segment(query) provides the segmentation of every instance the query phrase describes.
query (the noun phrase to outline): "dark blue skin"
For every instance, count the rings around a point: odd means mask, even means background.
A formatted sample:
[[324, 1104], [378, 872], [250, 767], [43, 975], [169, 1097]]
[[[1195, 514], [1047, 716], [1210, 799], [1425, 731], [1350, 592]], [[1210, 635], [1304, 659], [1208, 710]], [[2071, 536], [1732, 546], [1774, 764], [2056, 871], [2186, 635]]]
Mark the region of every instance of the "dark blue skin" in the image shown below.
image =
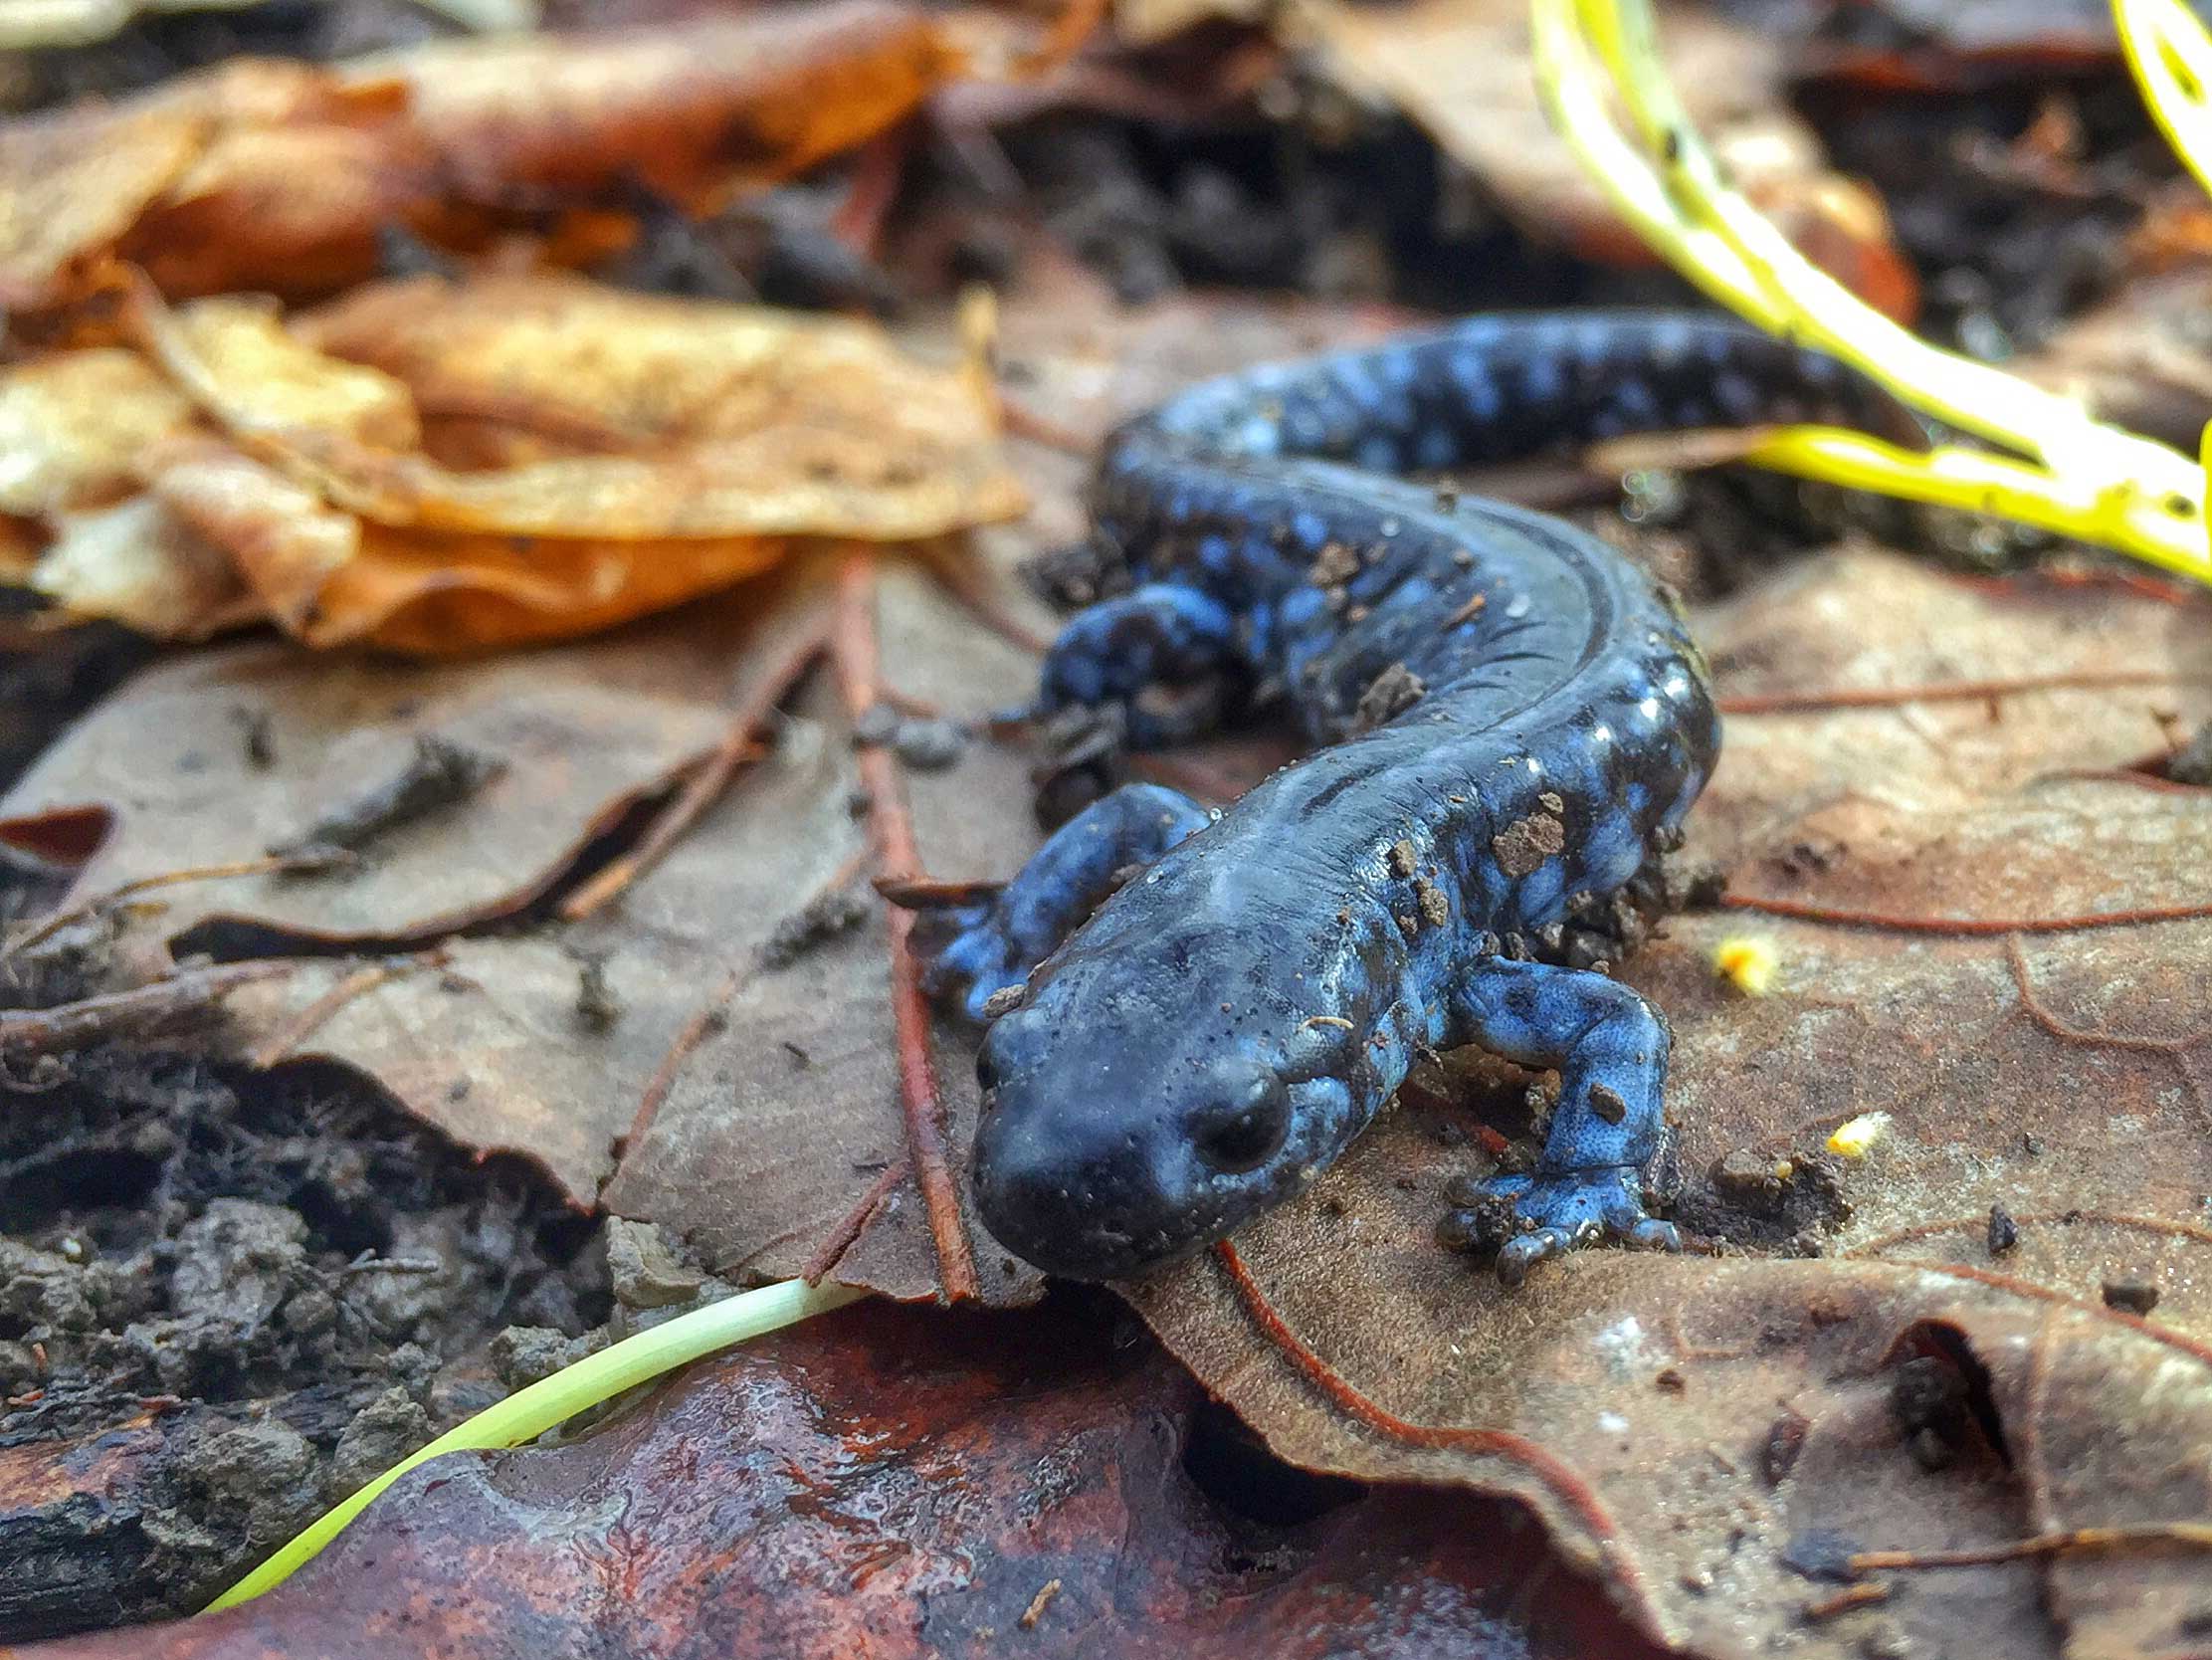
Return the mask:
[[1482, 318], [1361, 350], [1197, 385], [1111, 438], [1093, 489], [1096, 529], [1128, 559], [1138, 585], [1074, 616], [1044, 665], [1039, 711], [1117, 705], [1135, 746], [1189, 737], [1242, 691], [1281, 694], [1319, 747], [1218, 814], [1160, 785], [1126, 785], [1063, 827], [999, 896], [954, 915], [931, 978], [988, 1025], [977, 1065], [986, 1096], [971, 1168], [978, 1211], [996, 1238], [1042, 1270], [1084, 1280], [1125, 1276], [1215, 1241], [1310, 1184], [1391, 1098], [1417, 1052], [1474, 1044], [1562, 1078], [1549, 1135], [1533, 1172], [1486, 1182], [1519, 1227], [1498, 1258], [1508, 1284], [1542, 1258], [1596, 1237], [1674, 1250], [1676, 1229], [1645, 1214], [1642, 1175], [1661, 1145], [1670, 1031], [1656, 1008], [1604, 974], [1530, 959], [1673, 840], [1715, 763], [1720, 734], [1702, 660], [1673, 601], [1604, 542], [1550, 517], [1390, 477], [1494, 462], [1633, 431], [1822, 418], [1917, 436], [1909, 419], [1837, 364], [1716, 317], [1656, 312]]

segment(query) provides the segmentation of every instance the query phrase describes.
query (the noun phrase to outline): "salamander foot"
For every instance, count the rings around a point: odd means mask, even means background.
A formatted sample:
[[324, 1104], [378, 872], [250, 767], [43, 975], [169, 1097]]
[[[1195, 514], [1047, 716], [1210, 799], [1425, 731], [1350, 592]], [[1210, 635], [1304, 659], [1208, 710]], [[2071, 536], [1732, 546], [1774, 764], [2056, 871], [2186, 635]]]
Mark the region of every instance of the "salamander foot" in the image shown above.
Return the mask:
[[1507, 1287], [1517, 1287], [1533, 1265], [1589, 1241], [1612, 1238], [1636, 1249], [1680, 1251], [1682, 1239], [1673, 1224], [1649, 1216], [1644, 1208], [1640, 1167], [1632, 1164], [1492, 1178], [1479, 1185], [1475, 1211], [1454, 1216], [1452, 1230], [1474, 1239], [1487, 1234], [1498, 1243], [1496, 1268]]

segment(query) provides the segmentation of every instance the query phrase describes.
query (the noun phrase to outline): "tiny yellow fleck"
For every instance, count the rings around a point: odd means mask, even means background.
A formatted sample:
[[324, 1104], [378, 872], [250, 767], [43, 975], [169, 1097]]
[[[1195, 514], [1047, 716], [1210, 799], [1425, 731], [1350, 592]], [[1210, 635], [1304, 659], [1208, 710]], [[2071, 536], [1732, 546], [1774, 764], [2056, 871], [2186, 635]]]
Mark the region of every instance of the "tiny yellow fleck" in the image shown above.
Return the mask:
[[1712, 961], [1715, 972], [1747, 996], [1762, 996], [1771, 989], [1777, 965], [1776, 952], [1768, 941], [1753, 936], [1735, 935], [1722, 939], [1713, 948]]
[[1826, 1143], [1829, 1150], [1843, 1157], [1855, 1159], [1863, 1157], [1888, 1135], [1893, 1116], [1886, 1112], [1874, 1112], [1853, 1118], [1838, 1126], [1830, 1135]]

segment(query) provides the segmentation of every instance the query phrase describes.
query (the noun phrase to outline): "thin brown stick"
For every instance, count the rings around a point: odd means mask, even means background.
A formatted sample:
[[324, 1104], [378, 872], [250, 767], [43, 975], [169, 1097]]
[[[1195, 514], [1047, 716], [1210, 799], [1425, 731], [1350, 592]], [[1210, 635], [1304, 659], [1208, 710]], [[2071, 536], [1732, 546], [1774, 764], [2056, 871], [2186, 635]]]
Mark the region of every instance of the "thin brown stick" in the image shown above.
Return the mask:
[[1853, 1572], [1976, 1566], [2079, 1551], [2109, 1551], [2138, 1546], [2168, 1544], [2212, 1552], [2212, 1523], [2177, 1522], [2085, 1528], [2039, 1535], [1996, 1546], [1931, 1552], [1880, 1551], [1857, 1553], [1847, 1559]]
[[1894, 688], [1846, 688], [1737, 695], [1717, 699], [1716, 705], [1723, 715], [1744, 716], [1818, 712], [1846, 708], [1885, 708], [1919, 703], [1993, 700], [2004, 697], [2052, 690], [2097, 690], [2123, 687], [2162, 687], [2208, 683], [2212, 677], [2179, 672], [2111, 671], [2068, 673], [2006, 679], [1936, 683]]
[[124, 991], [105, 993], [45, 1009], [0, 1011], [0, 1053], [63, 1050], [105, 1039], [140, 1035], [205, 1015], [221, 998], [242, 985], [293, 974], [306, 959], [285, 958], [196, 966]]
[[1985, 919], [1933, 918], [1834, 907], [1813, 903], [1730, 893], [1721, 895], [1718, 906], [1802, 921], [1894, 932], [1966, 937], [2071, 932], [2212, 918], [2212, 904], [2199, 903], [2037, 919]]
[[446, 959], [443, 949], [413, 955], [389, 957], [357, 967], [308, 1004], [281, 1028], [247, 1053], [248, 1063], [263, 1071], [282, 1062], [348, 1003], [388, 982], [423, 967], [441, 965]]
[[113, 908], [138, 895], [165, 887], [189, 883], [327, 867], [327, 857], [285, 855], [270, 855], [259, 858], [160, 873], [125, 882], [101, 895], [45, 919], [0, 945], [0, 955], [11, 955], [41, 943], [66, 928]]
[[613, 860], [566, 897], [556, 909], [561, 920], [573, 923], [594, 915], [655, 864], [681, 836], [689, 830], [720, 796], [739, 767], [753, 755], [756, 730], [827, 647], [827, 626], [810, 631], [752, 691], [735, 712], [721, 741], [704, 758], [629, 852]]
[[890, 1164], [829, 1234], [801, 1270], [800, 1278], [810, 1285], [817, 1284], [835, 1270], [889, 1196], [910, 1174], [910, 1160], [903, 1158]]
[[[980, 1289], [945, 1147], [943, 1111], [931, 1065], [927, 1006], [921, 989], [919, 965], [910, 944], [913, 915], [896, 907], [885, 908], [892, 985], [892, 1006], [909, 1155], [937, 1259], [940, 1285], [947, 1302], [976, 1299]], [[879, 700], [881, 682], [875, 618], [876, 564], [869, 552], [854, 551], [844, 563], [830, 644], [847, 716], [855, 721]], [[921, 867], [896, 755], [881, 744], [862, 745], [857, 764], [866, 797], [880, 875], [896, 881], [918, 877]]]
[[1016, 648], [1034, 656], [1044, 656], [1053, 643], [1050, 637], [1037, 631], [1005, 609], [980, 578], [974, 561], [962, 553], [940, 544], [927, 544], [920, 549], [925, 563], [944, 589], [987, 629]]

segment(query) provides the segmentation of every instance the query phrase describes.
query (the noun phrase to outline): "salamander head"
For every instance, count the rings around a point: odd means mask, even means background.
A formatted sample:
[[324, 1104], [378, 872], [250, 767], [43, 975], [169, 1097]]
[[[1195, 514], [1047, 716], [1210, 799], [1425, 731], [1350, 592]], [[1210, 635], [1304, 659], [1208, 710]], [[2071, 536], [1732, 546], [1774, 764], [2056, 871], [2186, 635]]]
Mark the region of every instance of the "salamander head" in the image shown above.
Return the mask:
[[989, 1028], [977, 1064], [985, 1095], [973, 1165], [974, 1193], [983, 1220], [1000, 1242], [1037, 1267], [1065, 1277], [1094, 1280], [1126, 1276], [1213, 1242], [1303, 1188], [1367, 1124], [1386, 1089], [1352, 1024], [1338, 1018], [1314, 1022], [1269, 987], [1278, 974], [1255, 971], [1249, 937], [1240, 951], [1216, 930], [1187, 926], [1141, 946], [1067, 951], [1033, 975], [1026, 1003]]

